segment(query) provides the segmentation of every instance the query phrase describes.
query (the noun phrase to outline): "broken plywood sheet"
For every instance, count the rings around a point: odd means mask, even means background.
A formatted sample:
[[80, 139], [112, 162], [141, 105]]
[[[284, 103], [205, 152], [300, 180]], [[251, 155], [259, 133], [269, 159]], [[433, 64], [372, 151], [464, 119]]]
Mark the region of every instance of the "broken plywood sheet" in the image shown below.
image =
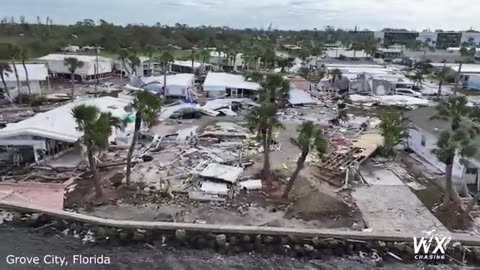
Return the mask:
[[203, 183], [202, 181], [201, 189], [202, 191], [208, 194], [221, 195], [228, 195], [228, 192], [229, 190], [226, 183], [217, 183], [209, 181], [204, 181]]
[[236, 167], [224, 165], [216, 163], [211, 163], [199, 174], [201, 177], [214, 179], [221, 180], [226, 182], [233, 183], [237, 182], [237, 181], [243, 173], [243, 168]]
[[222, 109], [218, 110], [218, 111], [226, 115], [227, 116], [237, 116], [238, 114], [232, 110], [230, 109]]
[[378, 148], [384, 145], [384, 140], [383, 136], [379, 133], [366, 133], [361, 135], [353, 141], [352, 147], [355, 148], [359, 148], [363, 150], [362, 151], [362, 152], [356, 156], [363, 156], [366, 158], [370, 157]]
[[239, 183], [240, 188], [248, 190], [258, 190], [262, 189], [262, 182], [259, 178], [258, 180], [251, 180], [243, 181]]
[[191, 126], [193, 127], [189, 127], [181, 129], [177, 131], [177, 139], [176, 139], [179, 144], [188, 144], [191, 139], [197, 135], [198, 126]]
[[224, 198], [222, 198], [217, 195], [212, 195], [204, 193], [204, 192], [191, 191], [188, 193], [189, 199], [199, 201], [218, 201], [222, 202], [227, 200]]

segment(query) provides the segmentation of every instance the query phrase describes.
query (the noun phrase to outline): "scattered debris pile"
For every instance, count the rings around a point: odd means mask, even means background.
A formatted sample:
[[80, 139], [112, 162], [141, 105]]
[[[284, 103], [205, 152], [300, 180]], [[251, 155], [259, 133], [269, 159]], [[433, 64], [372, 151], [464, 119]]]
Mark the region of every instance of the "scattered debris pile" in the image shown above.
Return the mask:
[[199, 118], [203, 115], [214, 116], [237, 116], [237, 112], [245, 108], [258, 105], [250, 99], [244, 98], [238, 99], [220, 99], [210, 100], [205, 103], [205, 105], [201, 106], [195, 103], [190, 103], [178, 102], [164, 108], [161, 113], [159, 118], [160, 120], [173, 119], [188, 119]]
[[137, 164], [132, 175], [132, 181], [143, 184], [150, 190], [157, 190], [163, 194], [180, 193], [188, 194], [191, 199], [201, 201], [224, 201], [227, 197], [232, 198], [240, 189], [251, 190], [261, 188], [261, 181], [248, 179], [244, 182], [240, 180], [245, 167], [252, 165], [251, 154], [259, 150], [253, 141], [247, 129], [237, 124], [228, 122], [219, 122], [199, 130], [197, 126], [179, 130], [173, 134], [165, 136], [154, 142], [155, 146], [149, 148], [144, 154], [152, 157], [152, 162], [146, 162]]
[[326, 157], [314, 164], [318, 169], [316, 176], [320, 179], [338, 187], [345, 186], [348, 182], [349, 174], [357, 171], [360, 165], [376, 151], [383, 143], [383, 137], [377, 133], [365, 133], [353, 138], [342, 137], [338, 136], [329, 138], [333, 149]]

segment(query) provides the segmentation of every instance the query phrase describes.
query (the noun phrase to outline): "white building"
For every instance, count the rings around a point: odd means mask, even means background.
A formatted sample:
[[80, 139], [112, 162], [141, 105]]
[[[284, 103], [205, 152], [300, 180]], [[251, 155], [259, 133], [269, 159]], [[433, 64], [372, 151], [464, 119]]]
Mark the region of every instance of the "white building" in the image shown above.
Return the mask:
[[[17, 123], [10, 123], [4, 128], [0, 130], [0, 150], [3, 146], [3, 153], [8, 152], [13, 148], [20, 153], [22, 162], [38, 162], [46, 157], [49, 158], [57, 157], [67, 150], [71, 149], [76, 142], [81, 138], [82, 134], [78, 129], [71, 112], [74, 107], [81, 104], [97, 106], [102, 112], [111, 112], [113, 116], [123, 119], [130, 114], [124, 108], [129, 105], [130, 101], [120, 99], [111, 97], [102, 97], [93, 99], [79, 100], [62, 106], [43, 113], [39, 113], [30, 118]], [[125, 141], [126, 132], [133, 130], [133, 125], [129, 124], [124, 131], [114, 130], [109, 140], [112, 141]], [[7, 155], [0, 155], [4, 157]]]
[[212, 65], [223, 68], [227, 68], [235, 70], [242, 70], [244, 66], [244, 63], [243, 54], [240, 53], [236, 54], [235, 59], [227, 59], [227, 54], [222, 52], [215, 51], [211, 51], [210, 56], [209, 63]]
[[80, 47], [78, 46], [72, 45], [70, 45], [64, 48], [63, 49], [64, 53], [65, 52], [75, 53], [81, 51]]
[[189, 96], [190, 90], [194, 88], [195, 75], [190, 73], [179, 73], [181, 74], [167, 75], [166, 78], [166, 91], [163, 91], [164, 81], [164, 76], [159, 76], [145, 77], [141, 78], [144, 84], [143, 89], [148, 90], [153, 90], [157, 89], [156, 93], [157, 92], [161, 92], [166, 96], [184, 97]]
[[203, 85], [203, 91], [206, 93], [207, 97], [244, 97], [256, 95], [256, 92], [261, 88], [259, 84], [254, 82], [248, 81], [241, 75], [237, 75], [225, 73], [221, 73], [209, 72], [206, 77], [205, 81]]
[[[447, 121], [437, 120], [430, 119], [436, 114], [436, 109], [433, 107], [423, 107], [407, 112], [405, 115], [409, 120], [414, 128], [408, 130], [407, 146], [427, 162], [440, 171], [445, 173], [446, 165], [440, 161], [438, 159], [432, 152], [437, 146], [438, 139], [442, 131], [443, 131], [452, 129]], [[457, 187], [457, 190], [461, 190], [464, 182], [474, 190], [478, 190], [479, 183], [478, 178], [478, 168], [480, 168], [480, 155], [478, 155], [468, 159], [467, 164], [462, 164], [458, 158], [455, 159], [453, 169], [453, 180]]]
[[170, 66], [170, 70], [171, 72], [184, 73], [192, 73], [199, 74], [206, 71], [210, 71], [211, 69], [211, 65], [206, 63], [204, 64], [194, 61], [193, 64], [193, 73], [192, 70], [192, 61], [187, 61], [175, 60]]
[[343, 57], [355, 59], [362, 58], [366, 58], [370, 56], [363, 50], [356, 50], [356, 51], [344, 48], [332, 48], [334, 49], [329, 49], [325, 51], [326, 56], [330, 58], [338, 58]]
[[[48, 89], [48, 70], [45, 64], [26, 64], [26, 67], [29, 79], [31, 94], [41, 94], [43, 89]], [[10, 73], [4, 72], [4, 76], [10, 96], [13, 99], [18, 96], [19, 93], [17, 87], [17, 83], [12, 64], [11, 66], [12, 72]], [[29, 94], [28, 89], [25, 70], [22, 64], [16, 64], [16, 67], [21, 85], [20, 92], [24, 94]], [[0, 83], [0, 90], [4, 87], [3, 83]]]
[[162, 67], [161, 66], [159, 62], [155, 60], [145, 56], [139, 56], [140, 64], [140, 65], [135, 68], [135, 72], [132, 72], [132, 68], [131, 67], [130, 62], [127, 58], [125, 61], [125, 66], [123, 66], [123, 64], [121, 60], [117, 59], [113, 61], [114, 63], [115, 69], [123, 73], [123, 75], [129, 75], [127, 74], [138, 76], [136, 77], [149, 76], [160, 72]]
[[83, 62], [83, 66], [75, 71], [75, 78], [81, 81], [88, 80], [86, 81], [95, 79], [96, 69], [97, 63], [98, 61], [98, 71], [97, 73], [99, 77], [104, 77], [110, 75], [112, 71], [113, 60], [109, 58], [98, 56], [89, 55], [58, 54], [51, 54], [38, 58], [38, 60], [46, 64], [47, 64], [48, 68], [53, 75], [57, 77], [64, 78], [70, 78], [70, 72], [67, 65], [65, 65], [65, 58], [75, 58], [82, 62]]

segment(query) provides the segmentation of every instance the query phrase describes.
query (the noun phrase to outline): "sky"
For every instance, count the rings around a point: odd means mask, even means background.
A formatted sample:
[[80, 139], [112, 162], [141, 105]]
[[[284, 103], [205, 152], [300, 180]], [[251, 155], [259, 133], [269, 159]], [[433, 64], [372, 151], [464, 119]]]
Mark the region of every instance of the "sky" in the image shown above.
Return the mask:
[[131, 23], [152, 25], [158, 22], [171, 25], [178, 23], [196, 26], [204, 25], [221, 26], [227, 26], [235, 28], [266, 28], [271, 23], [273, 28], [298, 30], [303, 29], [323, 29], [326, 25], [331, 25], [337, 28], [352, 29], [356, 26], [360, 29], [380, 30], [387, 27], [394, 28], [405, 28], [411, 30], [435, 29], [452, 30], [466, 30], [472, 28], [480, 31], [480, 21], [477, 16], [480, 12], [480, 5], [477, 0], [22, 0], [6, 1], [0, 5], [0, 17], [23, 16], [30, 22], [36, 22], [37, 15], [41, 17], [43, 22], [48, 15], [55, 24], [71, 24], [86, 18], [96, 20], [103, 19], [109, 22], [125, 25]]

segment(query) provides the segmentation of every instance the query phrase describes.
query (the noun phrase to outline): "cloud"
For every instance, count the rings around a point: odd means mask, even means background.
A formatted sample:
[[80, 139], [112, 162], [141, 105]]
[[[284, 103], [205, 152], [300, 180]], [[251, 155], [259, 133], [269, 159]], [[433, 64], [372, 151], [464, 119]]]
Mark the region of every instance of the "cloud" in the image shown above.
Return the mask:
[[480, 29], [480, 23], [477, 19], [477, 14], [480, 14], [480, 7], [475, 0], [330, 0], [172, 0], [84, 0], [80, 1], [68, 0], [17, 0], [4, 2], [0, 11], [0, 17], [7, 16], [26, 16], [31, 22], [38, 16], [44, 17], [49, 16], [57, 23], [73, 23], [85, 18], [102, 19], [122, 24], [133, 23], [155, 24], [157, 21], [163, 24], [173, 24], [177, 22], [192, 25], [224, 25], [241, 28], [248, 27], [264, 27], [272, 23], [274, 27], [284, 29], [303, 29], [322, 28], [328, 25], [344, 28], [352, 29], [356, 26], [373, 30], [377, 30], [386, 27], [394, 27], [420, 30], [424, 28], [454, 30], [464, 30], [472, 27]]

